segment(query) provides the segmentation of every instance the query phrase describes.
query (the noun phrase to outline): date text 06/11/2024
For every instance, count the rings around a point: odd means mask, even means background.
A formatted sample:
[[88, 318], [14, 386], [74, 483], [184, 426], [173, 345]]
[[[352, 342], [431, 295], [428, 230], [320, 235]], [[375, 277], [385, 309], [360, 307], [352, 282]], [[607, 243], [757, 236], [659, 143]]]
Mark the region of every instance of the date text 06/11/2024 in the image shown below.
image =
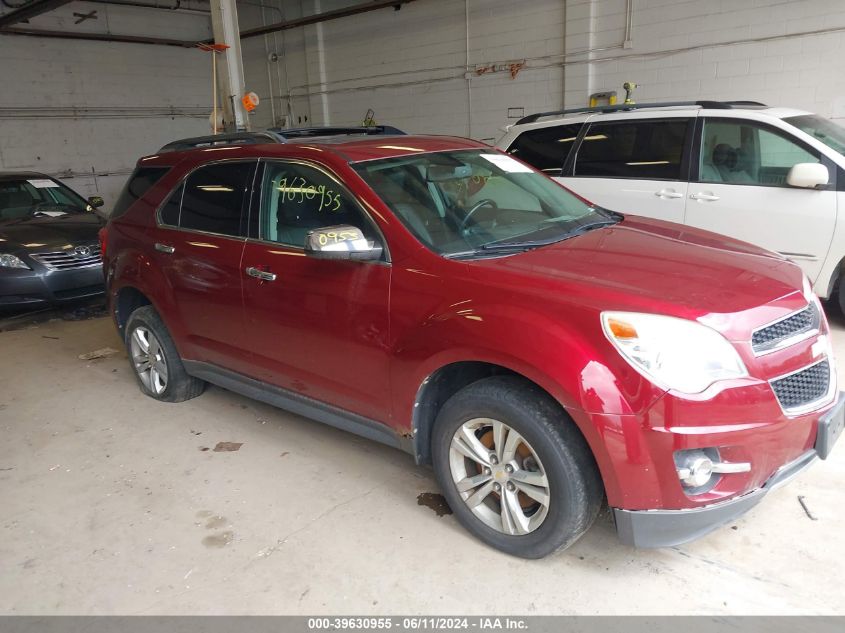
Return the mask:
[[309, 618], [307, 625], [309, 630], [397, 630], [401, 631], [422, 630], [524, 630], [528, 628], [527, 622], [522, 618], [500, 617], [482, 617], [357, 617]]

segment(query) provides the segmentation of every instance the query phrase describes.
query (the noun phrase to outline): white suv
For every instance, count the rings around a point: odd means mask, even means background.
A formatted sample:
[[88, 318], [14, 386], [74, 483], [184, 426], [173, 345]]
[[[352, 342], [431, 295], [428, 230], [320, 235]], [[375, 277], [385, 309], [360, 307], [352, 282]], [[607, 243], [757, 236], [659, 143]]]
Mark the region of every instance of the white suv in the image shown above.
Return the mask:
[[[838, 211], [845, 213], [845, 129], [821, 116], [793, 109], [768, 107], [755, 102], [701, 102], [628, 105], [580, 109], [530, 115], [510, 127], [496, 146], [541, 169], [583, 197], [605, 208], [684, 224], [728, 235], [778, 252], [803, 267], [819, 297], [828, 298], [835, 292], [841, 275], [845, 274], [845, 221], [838, 221]], [[838, 295], [845, 311], [845, 290]]]

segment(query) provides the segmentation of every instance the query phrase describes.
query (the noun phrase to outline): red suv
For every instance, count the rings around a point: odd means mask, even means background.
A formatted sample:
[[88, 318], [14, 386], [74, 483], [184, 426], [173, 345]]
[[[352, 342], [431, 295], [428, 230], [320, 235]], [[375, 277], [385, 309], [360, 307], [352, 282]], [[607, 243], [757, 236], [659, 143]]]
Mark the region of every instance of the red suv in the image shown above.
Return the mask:
[[141, 158], [124, 200], [101, 235], [110, 307], [144, 394], [173, 403], [200, 395], [206, 381], [407, 451], [421, 464], [432, 464], [444, 495], [460, 522], [481, 540], [508, 553], [535, 559], [569, 545], [590, 527], [606, 497], [622, 540], [637, 546], [670, 546], [693, 539], [749, 510], [771, 489], [827, 453], [845, 425], [825, 315], [800, 269], [777, 254], [694, 228], [610, 212], [574, 195], [532, 167], [479, 142], [449, 137], [352, 135], [255, 144], [217, 144]]

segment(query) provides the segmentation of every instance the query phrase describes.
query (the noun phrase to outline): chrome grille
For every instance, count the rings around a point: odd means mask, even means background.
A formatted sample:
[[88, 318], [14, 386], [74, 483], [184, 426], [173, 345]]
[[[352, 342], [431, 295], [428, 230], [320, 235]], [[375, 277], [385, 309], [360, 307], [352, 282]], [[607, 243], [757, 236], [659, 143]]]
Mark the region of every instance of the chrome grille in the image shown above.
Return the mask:
[[30, 257], [50, 270], [67, 270], [98, 266], [102, 265], [102, 260], [99, 245], [85, 245], [83, 246], [76, 246], [62, 251], [31, 254]]
[[770, 381], [771, 386], [782, 408], [787, 412], [796, 412], [800, 410], [812, 408], [814, 404], [819, 403], [829, 395], [831, 388], [831, 370], [829, 360], [825, 359], [821, 361], [803, 369], [783, 377]]
[[820, 322], [820, 314], [815, 304], [812, 303], [805, 308], [780, 320], [754, 331], [752, 335], [752, 348], [755, 354], [759, 355], [779, 349], [808, 336], [819, 328]]

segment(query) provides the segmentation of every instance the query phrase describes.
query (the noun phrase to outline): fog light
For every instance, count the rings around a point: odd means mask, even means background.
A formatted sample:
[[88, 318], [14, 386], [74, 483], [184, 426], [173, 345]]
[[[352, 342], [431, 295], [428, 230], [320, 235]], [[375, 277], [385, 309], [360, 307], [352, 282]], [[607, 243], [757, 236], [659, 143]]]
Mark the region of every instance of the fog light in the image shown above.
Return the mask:
[[713, 474], [713, 461], [707, 454], [700, 450], [683, 451], [676, 455], [676, 466], [679, 477], [684, 484], [689, 487], [696, 488], [706, 485], [710, 480]]
[[751, 466], [748, 462], [727, 463], [720, 460], [719, 453], [716, 448], [706, 448], [677, 451], [674, 455], [674, 459], [678, 476], [684, 486], [686, 492], [690, 494], [700, 494], [710, 489], [717, 483], [721, 474], [749, 472]]

